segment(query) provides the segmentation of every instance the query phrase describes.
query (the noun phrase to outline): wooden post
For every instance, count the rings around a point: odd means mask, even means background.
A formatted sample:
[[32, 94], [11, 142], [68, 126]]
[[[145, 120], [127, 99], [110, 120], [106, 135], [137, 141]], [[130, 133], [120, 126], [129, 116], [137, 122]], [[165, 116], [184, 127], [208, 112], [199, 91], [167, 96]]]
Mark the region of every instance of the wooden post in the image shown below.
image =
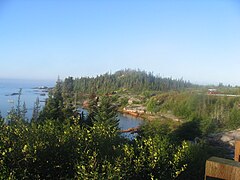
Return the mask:
[[205, 178], [205, 180], [207, 180], [209, 176], [209, 178], [217, 178], [227, 180], [239, 180], [240, 178], [240, 162], [237, 162], [232, 160], [221, 158], [216, 157], [212, 157], [206, 161]]
[[235, 161], [240, 162], [240, 140], [236, 140], [235, 143], [235, 148], [234, 159]]

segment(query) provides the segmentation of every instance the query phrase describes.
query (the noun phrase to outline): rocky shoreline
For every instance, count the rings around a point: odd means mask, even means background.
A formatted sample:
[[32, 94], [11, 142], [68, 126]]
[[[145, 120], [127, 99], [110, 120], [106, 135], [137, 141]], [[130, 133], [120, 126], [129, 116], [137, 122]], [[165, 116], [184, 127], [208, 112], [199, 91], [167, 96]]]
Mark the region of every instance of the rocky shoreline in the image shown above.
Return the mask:
[[237, 130], [233, 130], [219, 133], [213, 134], [211, 134], [207, 136], [207, 140], [211, 145], [219, 147], [223, 149], [227, 150], [228, 154], [228, 158], [232, 159], [234, 157], [234, 153], [235, 145], [236, 140], [240, 140], [240, 129], [235, 129]]

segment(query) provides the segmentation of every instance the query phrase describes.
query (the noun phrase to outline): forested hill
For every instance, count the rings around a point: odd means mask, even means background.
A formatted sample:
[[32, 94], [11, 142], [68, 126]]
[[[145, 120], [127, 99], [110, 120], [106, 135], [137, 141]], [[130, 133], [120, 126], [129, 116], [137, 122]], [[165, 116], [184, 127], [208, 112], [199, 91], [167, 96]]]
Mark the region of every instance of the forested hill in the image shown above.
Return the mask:
[[151, 73], [148, 73], [144, 71], [126, 69], [128, 70], [123, 70], [115, 72], [117, 73], [111, 74], [107, 73], [96, 77], [86, 77], [76, 78], [74, 82], [75, 90], [78, 91], [85, 93], [94, 92], [109, 92], [121, 89], [124, 89], [137, 92], [144, 91], [142, 90], [160, 91], [179, 90], [195, 86], [188, 81], [188, 82], [182, 79], [162, 78], [164, 77], [155, 76]]

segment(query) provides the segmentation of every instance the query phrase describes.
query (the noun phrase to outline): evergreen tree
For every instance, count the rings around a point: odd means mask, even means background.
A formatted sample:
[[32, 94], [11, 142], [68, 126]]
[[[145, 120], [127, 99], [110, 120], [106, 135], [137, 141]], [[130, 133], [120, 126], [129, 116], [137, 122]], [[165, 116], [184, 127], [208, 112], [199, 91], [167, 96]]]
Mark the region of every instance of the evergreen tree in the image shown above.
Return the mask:
[[73, 98], [74, 88], [74, 84], [73, 77], [68, 77], [67, 79], [66, 77], [63, 83], [63, 94], [64, 94], [63, 96], [67, 98]]
[[67, 82], [63, 83], [58, 77], [58, 79], [55, 86], [49, 93], [49, 97], [47, 100], [46, 104], [43, 109], [39, 114], [39, 116], [38, 120], [41, 121], [45, 121], [46, 119], [50, 119], [62, 122], [67, 119], [71, 117], [76, 116], [77, 112], [76, 107], [73, 106], [73, 88], [72, 77], [68, 78]]
[[34, 104], [33, 113], [32, 117], [32, 121], [37, 121], [37, 120], [39, 116], [41, 106], [40, 105], [39, 97], [37, 97], [36, 102]]
[[64, 116], [63, 109], [64, 105], [63, 107], [62, 87], [62, 82], [58, 77], [55, 88], [51, 91], [49, 93], [49, 97], [44, 108], [41, 112], [39, 116], [39, 120], [41, 121], [45, 121], [46, 119], [50, 119], [58, 121], [63, 122], [65, 118]]
[[88, 115], [86, 120], [86, 124], [89, 126], [93, 126], [94, 117], [95, 117], [97, 111], [97, 107], [99, 99], [100, 98], [95, 95], [97, 94], [91, 93], [90, 98], [89, 96], [88, 109]]
[[27, 110], [26, 104], [24, 101], [21, 111], [21, 118], [22, 120], [26, 120], [26, 116]]
[[113, 104], [112, 97], [110, 96], [104, 95], [106, 96], [101, 97], [99, 104], [96, 108], [94, 113], [93, 122], [94, 123], [101, 123], [105, 125], [106, 126], [110, 127], [112, 130], [116, 131], [120, 128], [118, 127], [119, 123], [119, 119], [117, 117], [117, 106]]
[[22, 106], [21, 104], [21, 100], [22, 90], [20, 87], [18, 94], [18, 99], [16, 107], [12, 107], [11, 111], [8, 114], [7, 118], [6, 118], [8, 122], [26, 121], [27, 120], [26, 117], [27, 109], [25, 101]]
[[22, 88], [20, 88], [18, 94], [18, 98], [16, 110], [16, 114], [18, 119], [22, 118], [21, 117], [21, 102]]

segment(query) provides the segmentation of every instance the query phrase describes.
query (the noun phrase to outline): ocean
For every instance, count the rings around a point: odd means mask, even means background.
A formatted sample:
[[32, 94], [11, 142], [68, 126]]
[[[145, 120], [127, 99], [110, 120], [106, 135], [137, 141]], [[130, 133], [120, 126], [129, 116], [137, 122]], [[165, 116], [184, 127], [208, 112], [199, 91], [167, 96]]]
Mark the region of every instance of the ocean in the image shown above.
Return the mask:
[[43, 107], [48, 96], [48, 94], [41, 89], [38, 88], [44, 86], [48, 87], [52, 87], [55, 85], [55, 81], [32, 80], [22, 80], [4, 79], [0, 79], [0, 107], [1, 115], [5, 118], [8, 114], [8, 113], [12, 108], [16, 108], [18, 101], [18, 94], [20, 89], [22, 89], [22, 92], [20, 97], [21, 106], [25, 102], [27, 108], [27, 112], [26, 117], [31, 120], [34, 104], [35, 103], [37, 98], [39, 98], [41, 107]]

